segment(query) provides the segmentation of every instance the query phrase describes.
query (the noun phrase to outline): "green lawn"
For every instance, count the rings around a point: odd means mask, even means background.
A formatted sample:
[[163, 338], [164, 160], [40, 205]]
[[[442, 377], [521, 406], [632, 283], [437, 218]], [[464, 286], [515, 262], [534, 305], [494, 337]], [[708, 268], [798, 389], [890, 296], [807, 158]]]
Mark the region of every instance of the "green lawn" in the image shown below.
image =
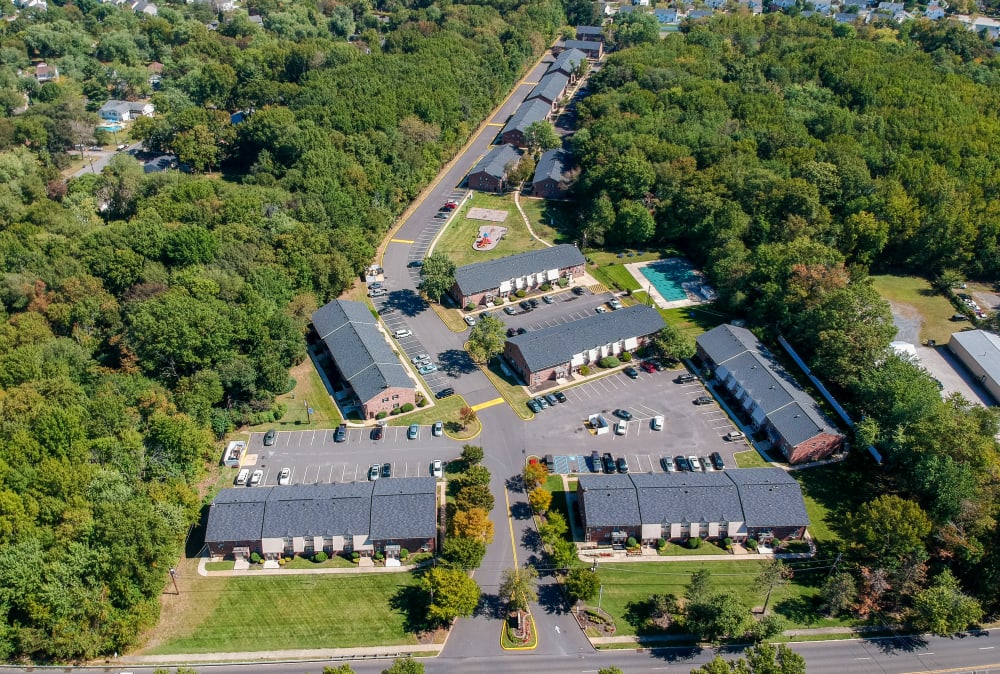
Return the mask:
[[767, 463], [756, 450], [751, 449], [746, 451], [736, 452], [734, 455], [738, 468], [772, 467]]
[[861, 505], [861, 500], [853, 495], [867, 493], [859, 482], [863, 479], [842, 463], [810, 469], [791, 472], [801, 486], [810, 522], [809, 531], [815, 541], [820, 545], [827, 543], [838, 547], [842, 546], [843, 542], [838, 530], [848, 513], [853, 512]]
[[682, 333], [687, 335], [693, 339], [699, 335], [721, 324], [728, 322], [732, 318], [730, 315], [717, 310], [713, 304], [670, 309], [660, 311], [666, 322]]
[[413, 608], [415, 577], [410, 572], [360, 575], [315, 575], [218, 578], [186, 578], [181, 589], [187, 600], [183, 608], [171, 612], [169, 621], [162, 621], [158, 628], [157, 642], [145, 654], [199, 653], [317, 648], [335, 648], [416, 643], [405, 608]]
[[957, 312], [948, 299], [933, 289], [928, 280], [918, 277], [881, 275], [872, 277], [875, 287], [884, 299], [894, 303], [908, 305], [919, 312], [923, 320], [920, 332], [921, 342], [931, 338], [939, 343], [946, 343], [952, 333], [956, 331], [956, 325], [948, 319]]
[[[558, 475], [549, 475], [543, 487], [554, 495], [550, 507], [550, 511], [557, 512], [561, 514], [569, 525], [571, 521], [562, 476]], [[568, 528], [566, 536], [567, 540], [572, 541], [572, 529]]]
[[541, 199], [520, 197], [520, 202], [523, 210], [536, 234], [544, 240], [554, 244], [573, 243], [575, 239], [573, 233], [575, 219], [578, 215], [574, 204], [557, 201], [548, 201]]
[[307, 569], [330, 568], [356, 568], [357, 565], [341, 556], [334, 555], [325, 561], [317, 563], [305, 557], [299, 556], [295, 556], [291, 562], [285, 564], [283, 568], [288, 569]]
[[[297, 430], [334, 428], [340, 424], [342, 419], [311, 359], [307, 358], [304, 362], [292, 368], [289, 374], [296, 380], [296, 385], [290, 392], [277, 396], [277, 401], [286, 405], [286, 413], [279, 421], [251, 427], [250, 430], [258, 432], [273, 428], [280, 430]], [[309, 423], [307, 413], [306, 403], [314, 410]]]
[[205, 571], [230, 571], [234, 569], [234, 561], [223, 560], [223, 561], [206, 562], [205, 567]]
[[454, 395], [439, 401], [432, 407], [420, 408], [410, 413], [386, 418], [388, 425], [397, 426], [408, 426], [414, 423], [422, 425], [429, 425], [439, 421], [444, 422], [446, 435], [460, 440], [470, 438], [478, 434], [481, 429], [481, 424], [477, 418], [466, 429], [461, 429], [460, 410], [468, 404], [461, 395]]
[[707, 555], [728, 555], [728, 552], [709, 541], [703, 541], [697, 549], [693, 549], [687, 546], [668, 542], [666, 546], [663, 550], [657, 553], [662, 556], [684, 556]]
[[[450, 221], [441, 237], [435, 245], [434, 252], [448, 255], [458, 266], [538, 249], [545, 248], [544, 244], [531, 237], [513, 201], [513, 195], [500, 196], [474, 192], [472, 198], [464, 203]], [[508, 211], [506, 221], [499, 223], [492, 223], [508, 228], [504, 237], [494, 249], [487, 251], [478, 251], [473, 248], [480, 225], [491, 224], [487, 221], [473, 220], [466, 217], [468, 210], [474, 207], [487, 208]]]
[[[721, 561], [709, 562], [600, 563], [598, 570], [603, 587], [602, 608], [614, 617], [618, 636], [636, 635], [641, 622], [637, 616], [642, 614], [642, 605], [650, 595], [657, 593], [670, 593], [682, 598], [693, 572], [706, 567], [711, 573], [711, 583], [714, 590], [735, 590], [749, 607], [759, 607], [763, 604], [764, 595], [754, 590], [753, 584], [763, 562], [757, 560]], [[810, 584], [809, 574], [800, 573], [794, 581], [774, 591], [770, 606], [787, 620], [789, 628], [820, 627], [852, 624], [846, 620], [825, 618], [816, 609], [819, 579]]]
[[610, 289], [616, 289], [621, 291], [632, 290], [640, 290], [641, 286], [628, 269], [621, 264], [616, 263], [604, 266], [589, 266], [588, 270], [591, 275]]
[[523, 386], [519, 384], [514, 377], [504, 374], [498, 363], [498, 359], [494, 359], [488, 368], [481, 368], [498, 390], [501, 395], [518, 415], [523, 419], [528, 420], [534, 418], [533, 413], [527, 408], [526, 403], [530, 397]]

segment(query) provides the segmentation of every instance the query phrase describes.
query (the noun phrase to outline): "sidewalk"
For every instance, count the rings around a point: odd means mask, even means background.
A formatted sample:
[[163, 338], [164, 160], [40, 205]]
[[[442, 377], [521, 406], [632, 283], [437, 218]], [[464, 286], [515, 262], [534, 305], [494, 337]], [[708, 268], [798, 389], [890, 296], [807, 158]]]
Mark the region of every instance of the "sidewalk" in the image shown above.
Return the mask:
[[407, 572], [424, 565], [403, 565], [395, 567], [358, 566], [349, 568], [286, 569], [281, 567], [277, 568], [246, 569], [244, 570], [238, 569], [219, 571], [209, 571], [204, 567], [212, 559], [205, 557], [200, 557], [198, 565], [198, 572], [199, 576], [214, 577], [284, 575], [309, 575], [342, 574], [396, 573]]
[[[686, 634], [676, 634], [665, 635], [631, 636], [590, 637], [591, 644], [597, 647], [602, 645], [623, 644], [635, 644], [639, 645], [676, 642], [689, 643], [698, 643], [696, 635]], [[880, 633], [887, 629], [896, 630], [902, 627], [897, 625], [888, 627], [876, 626], [842, 627], [811, 628], [786, 630], [782, 634], [787, 637], [797, 637], [815, 635], [842, 634], [846, 635], [861, 636], [871, 633]]]
[[251, 652], [206, 653], [163, 655], [127, 655], [114, 660], [113, 664], [171, 666], [222, 662], [237, 663], [326, 660], [337, 659], [355, 660], [370, 659], [394, 659], [400, 657], [419, 654], [434, 657], [439, 655], [446, 644], [428, 644], [422, 645], [381, 646], [371, 647], [313, 649], [297, 649]]

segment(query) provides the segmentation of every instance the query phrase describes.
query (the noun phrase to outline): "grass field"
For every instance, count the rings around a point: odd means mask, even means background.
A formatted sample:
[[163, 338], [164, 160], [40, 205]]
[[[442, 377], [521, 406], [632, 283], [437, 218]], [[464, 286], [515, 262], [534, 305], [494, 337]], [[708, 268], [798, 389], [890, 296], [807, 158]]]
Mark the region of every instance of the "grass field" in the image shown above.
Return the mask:
[[436, 402], [435, 406], [416, 410], [408, 414], [387, 418], [388, 424], [394, 426], [408, 426], [414, 423], [422, 425], [429, 425], [441, 420], [445, 425], [445, 431], [449, 436], [459, 440], [471, 438], [479, 433], [481, 429], [481, 424], [477, 418], [466, 429], [462, 429], [459, 411], [467, 404], [464, 398], [458, 395], [454, 395]]
[[[464, 203], [450, 221], [441, 237], [435, 245], [433, 252], [446, 254], [459, 266], [528, 251], [544, 248], [544, 244], [531, 237], [513, 201], [513, 195], [500, 196], [474, 192], [472, 198]], [[492, 224], [487, 221], [473, 220], [466, 217], [468, 209], [475, 207], [508, 211], [506, 221], [497, 224], [507, 228], [507, 232], [504, 237], [494, 249], [487, 251], [478, 251], [473, 248], [480, 225]]]
[[575, 240], [573, 236], [573, 222], [577, 215], [575, 204], [564, 202], [521, 197], [520, 204], [536, 235], [548, 242], [554, 244], [573, 243]]
[[632, 290], [640, 290], [641, 286], [635, 279], [626, 267], [620, 264], [612, 264], [604, 266], [589, 266], [587, 269], [592, 276], [610, 289], [616, 289], [621, 291]]
[[223, 561], [206, 562], [205, 567], [205, 571], [230, 571], [234, 569], [234, 561], [223, 560]]
[[883, 298], [893, 303], [909, 305], [919, 312], [923, 320], [920, 332], [921, 341], [932, 339], [945, 344], [955, 329], [955, 324], [948, 319], [957, 312], [949, 300], [933, 289], [925, 278], [881, 275], [872, 277], [875, 287]]
[[[277, 396], [277, 401], [286, 405], [286, 413], [279, 421], [250, 427], [251, 431], [259, 432], [272, 428], [279, 430], [333, 429], [341, 423], [341, 417], [311, 359], [307, 358], [304, 362], [292, 368], [289, 374], [296, 380], [296, 385], [290, 392]], [[311, 422], [307, 422], [306, 401], [312, 409]]]
[[801, 486], [810, 521], [809, 532], [818, 545], [829, 544], [841, 546], [842, 540], [838, 530], [848, 513], [855, 512], [862, 501], [852, 495], [866, 493], [859, 482], [862, 478], [841, 463], [827, 466], [791, 472]]
[[315, 562], [305, 557], [299, 556], [295, 556], [291, 562], [285, 564], [283, 568], [290, 569], [306, 569], [329, 568], [355, 568], [358, 566], [340, 555], [334, 555], [323, 562]]
[[683, 556], [706, 555], [729, 555], [727, 551], [708, 541], [704, 541], [696, 550], [686, 546], [668, 542], [664, 549], [657, 553], [662, 556]]
[[533, 413], [527, 408], [526, 403], [529, 398], [525, 388], [518, 383], [514, 377], [504, 374], [496, 359], [494, 359], [487, 368], [481, 368], [513, 410], [523, 419], [528, 420], [534, 418]]
[[770, 464], [764, 460], [756, 450], [751, 449], [746, 451], [738, 452], [734, 453], [734, 457], [739, 468], [770, 467]]
[[415, 578], [411, 573], [356, 575], [317, 575], [208, 578], [186, 573], [181, 584], [181, 594], [176, 598], [165, 596], [165, 603], [172, 601], [176, 605], [168, 607], [145, 654], [203, 653], [307, 648], [350, 647], [418, 643], [409, 630], [411, 626], [407, 609], [413, 610]]
[[[643, 634], [643, 604], [651, 594], [668, 593], [682, 597], [693, 572], [706, 567], [711, 573], [711, 585], [714, 590], [734, 590], [749, 607], [760, 607], [765, 595], [754, 590], [754, 582], [763, 562], [755, 560], [735, 561], [720, 560], [711, 562], [633, 563], [601, 563], [598, 570], [603, 587], [602, 608], [614, 617], [617, 628], [616, 637]], [[823, 576], [799, 572], [794, 581], [773, 591], [770, 606], [787, 620], [789, 628], [820, 627], [847, 625], [852, 623], [842, 619], [832, 619], [822, 616], [817, 609], [818, 585], [822, 578], [810, 579], [809, 576]]]
[[677, 329], [681, 333], [693, 338], [731, 319], [730, 315], [718, 310], [711, 304], [663, 310], [659, 310], [666, 322]]

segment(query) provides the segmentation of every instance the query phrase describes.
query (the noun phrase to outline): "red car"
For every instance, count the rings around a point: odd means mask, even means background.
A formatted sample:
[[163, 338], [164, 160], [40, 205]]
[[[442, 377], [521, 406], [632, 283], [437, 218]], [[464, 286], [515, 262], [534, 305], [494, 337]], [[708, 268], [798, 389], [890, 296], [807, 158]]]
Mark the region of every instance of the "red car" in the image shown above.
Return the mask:
[[652, 373], [656, 371], [656, 367], [652, 363], [647, 361], [643, 361], [639, 366], [648, 373]]
[[458, 203], [455, 201], [447, 201], [442, 208], [443, 210], [450, 211], [455, 209], [458, 207]]

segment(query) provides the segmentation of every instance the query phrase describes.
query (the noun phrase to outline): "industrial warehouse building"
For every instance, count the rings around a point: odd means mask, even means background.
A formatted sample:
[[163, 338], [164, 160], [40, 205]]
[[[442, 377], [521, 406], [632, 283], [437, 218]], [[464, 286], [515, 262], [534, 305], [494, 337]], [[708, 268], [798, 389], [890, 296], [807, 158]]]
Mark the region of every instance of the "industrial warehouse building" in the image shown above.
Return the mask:
[[951, 334], [948, 347], [969, 371], [975, 380], [985, 388], [995, 400], [1000, 401], [1000, 336], [983, 330], [970, 330]]

